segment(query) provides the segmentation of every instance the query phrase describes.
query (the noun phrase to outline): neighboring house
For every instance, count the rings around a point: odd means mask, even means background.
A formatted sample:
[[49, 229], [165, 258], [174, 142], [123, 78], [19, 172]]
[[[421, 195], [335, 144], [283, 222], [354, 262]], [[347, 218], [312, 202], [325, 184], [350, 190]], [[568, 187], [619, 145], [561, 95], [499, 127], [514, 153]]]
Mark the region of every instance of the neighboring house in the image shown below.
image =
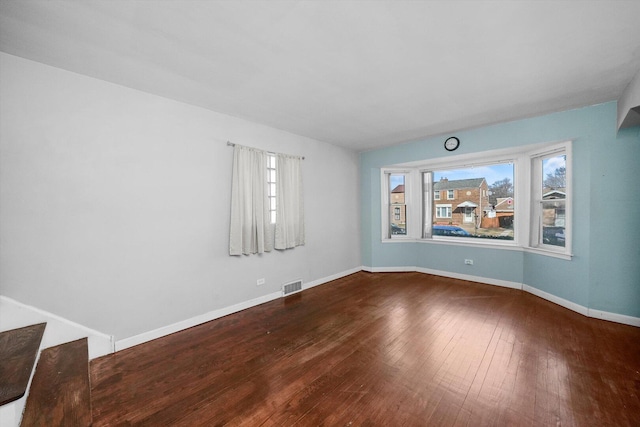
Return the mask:
[[392, 230], [392, 234], [406, 234], [406, 215], [405, 192], [405, 186], [402, 184], [397, 186], [391, 191], [390, 204], [390, 221]]
[[515, 206], [513, 197], [507, 197], [505, 198], [497, 198], [495, 206], [488, 206], [485, 210], [482, 222], [482, 228], [511, 228], [513, 225]]
[[434, 183], [434, 193], [433, 224], [440, 224], [469, 225], [475, 228], [479, 226], [484, 211], [489, 205], [488, 186], [485, 178], [479, 178], [456, 180], [449, 180], [446, 178], [441, 178], [438, 182]]
[[566, 203], [565, 205], [566, 195], [565, 188], [545, 188], [543, 191], [542, 201], [543, 199], [543, 226], [561, 227], [565, 227], [565, 221]]

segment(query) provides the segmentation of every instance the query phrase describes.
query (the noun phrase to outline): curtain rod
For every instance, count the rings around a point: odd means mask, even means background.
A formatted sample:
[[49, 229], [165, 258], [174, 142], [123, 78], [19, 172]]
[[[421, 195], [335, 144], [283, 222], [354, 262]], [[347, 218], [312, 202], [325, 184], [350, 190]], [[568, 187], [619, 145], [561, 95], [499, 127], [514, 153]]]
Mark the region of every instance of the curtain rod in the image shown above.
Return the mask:
[[[235, 146], [236, 144], [229, 141], [227, 141], [227, 146]], [[296, 156], [299, 157], [303, 160], [305, 160], [305, 157], [303, 156]]]

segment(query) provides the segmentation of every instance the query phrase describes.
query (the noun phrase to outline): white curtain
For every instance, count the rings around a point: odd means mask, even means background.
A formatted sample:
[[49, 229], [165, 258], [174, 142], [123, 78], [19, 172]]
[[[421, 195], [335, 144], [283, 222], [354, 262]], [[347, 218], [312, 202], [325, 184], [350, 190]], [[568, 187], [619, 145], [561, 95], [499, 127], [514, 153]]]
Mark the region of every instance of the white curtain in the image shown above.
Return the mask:
[[277, 199], [275, 237], [275, 249], [288, 249], [297, 246], [304, 245], [305, 241], [302, 185], [301, 158], [290, 156], [283, 154], [277, 154], [277, 170], [276, 189]]
[[231, 255], [251, 254], [267, 252], [273, 250], [273, 237], [271, 229], [267, 192], [267, 154], [263, 151], [241, 146], [235, 144], [234, 151], [232, 182], [230, 237], [229, 251]]

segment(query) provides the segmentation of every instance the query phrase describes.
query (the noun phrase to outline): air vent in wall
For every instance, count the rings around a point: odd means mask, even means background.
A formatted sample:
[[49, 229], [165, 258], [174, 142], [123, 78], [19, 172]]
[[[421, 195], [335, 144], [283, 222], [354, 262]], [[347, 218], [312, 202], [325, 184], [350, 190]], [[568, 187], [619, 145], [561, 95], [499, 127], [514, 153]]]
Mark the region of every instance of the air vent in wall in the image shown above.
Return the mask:
[[283, 288], [283, 296], [285, 296], [302, 291], [302, 282], [303, 281], [299, 280], [284, 285]]

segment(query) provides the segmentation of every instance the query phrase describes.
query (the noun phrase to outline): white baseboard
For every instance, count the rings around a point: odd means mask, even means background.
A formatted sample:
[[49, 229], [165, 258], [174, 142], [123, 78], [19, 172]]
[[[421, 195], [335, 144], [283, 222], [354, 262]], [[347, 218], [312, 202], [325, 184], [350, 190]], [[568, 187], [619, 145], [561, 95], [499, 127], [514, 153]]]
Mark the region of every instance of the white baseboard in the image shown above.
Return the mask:
[[510, 288], [515, 289], [523, 289], [523, 285], [522, 283], [503, 280], [470, 275], [466, 274], [462, 274], [430, 269], [417, 267], [415, 271], [423, 273], [428, 274], [453, 278], [467, 281], [478, 282], [483, 284], [487, 284], [497, 286]]
[[[278, 291], [247, 301], [242, 302], [231, 306], [211, 311], [185, 320], [150, 331], [127, 338], [122, 339], [115, 342], [115, 351], [119, 351], [140, 344], [204, 323], [274, 300], [283, 297], [282, 291]], [[357, 272], [361, 271], [361, 267], [352, 269], [307, 283], [303, 283], [303, 290], [323, 284]]]
[[336, 280], [349, 275], [362, 271], [362, 267], [358, 267], [348, 270], [329, 276], [307, 283], [303, 283], [303, 290], [311, 288], [331, 281]]
[[[26, 305], [5, 296], [0, 296], [0, 304], [4, 304], [5, 308], [2, 312], [7, 313], [6, 306], [11, 306], [35, 314], [29, 322], [17, 321], [25, 324], [7, 324], [7, 314], [0, 316], [0, 331], [28, 325], [42, 321], [64, 325], [73, 332], [64, 334], [67, 341], [88, 336], [90, 359], [121, 350], [155, 339], [249, 308], [283, 297], [279, 291], [227, 307], [211, 311], [207, 313], [150, 331], [116, 341], [112, 336], [99, 332], [40, 309]], [[412, 266], [398, 267], [377, 267], [361, 266], [303, 284], [303, 290], [307, 289], [362, 271], [374, 273], [379, 272], [417, 272], [504, 287], [523, 290], [539, 297], [586, 316], [634, 326], [640, 327], [640, 318], [619, 314], [590, 309], [528, 285], [515, 282]], [[75, 334], [77, 338], [67, 339]]]
[[588, 317], [600, 319], [628, 325], [640, 327], [640, 318], [631, 316], [591, 309], [546, 292], [525, 284], [477, 276], [468, 275], [417, 267], [373, 267], [363, 266], [361, 270], [374, 273], [377, 272], [418, 272], [470, 281], [522, 290]]
[[362, 270], [367, 272], [374, 273], [398, 272], [416, 272], [418, 268], [412, 266], [398, 267], [374, 267], [362, 266]]
[[419, 267], [408, 266], [406, 267], [369, 267], [363, 266], [362, 270], [373, 273], [382, 272], [417, 272], [445, 277], [453, 278], [462, 280], [475, 282], [516, 289], [522, 289], [523, 285], [521, 283], [483, 277], [465, 274], [456, 273]]
[[46, 311], [20, 302], [5, 296], [0, 296], [0, 331], [8, 330], [43, 322], [47, 322], [41, 345], [41, 349], [47, 348], [86, 337], [88, 338], [88, 348], [89, 358], [93, 359], [114, 352], [114, 337], [95, 330]]
[[594, 318], [610, 321], [618, 323], [625, 324], [633, 326], [640, 327], [640, 318], [631, 316], [608, 312], [592, 309], [588, 309], [588, 316]]
[[523, 290], [534, 295], [551, 302], [576, 312], [585, 316], [589, 316], [587, 307], [572, 302], [562, 298], [538, 289], [528, 285], [524, 285]]
[[275, 292], [264, 296], [212, 311], [178, 322], [130, 337], [115, 341], [115, 350], [118, 351], [156, 339], [192, 327], [220, 318], [233, 313], [271, 301], [282, 296], [282, 292]]
[[432, 274], [436, 276], [448, 277], [454, 279], [466, 280], [470, 282], [476, 282], [488, 285], [501, 286], [505, 288], [522, 289], [522, 283], [515, 282], [511, 282], [507, 280], [493, 279], [487, 277], [473, 276], [469, 274], [453, 273], [449, 271], [439, 270], [434, 270], [430, 268], [416, 267], [369, 267], [363, 266], [362, 270], [372, 273], [410, 273], [414, 272], [428, 274]]

